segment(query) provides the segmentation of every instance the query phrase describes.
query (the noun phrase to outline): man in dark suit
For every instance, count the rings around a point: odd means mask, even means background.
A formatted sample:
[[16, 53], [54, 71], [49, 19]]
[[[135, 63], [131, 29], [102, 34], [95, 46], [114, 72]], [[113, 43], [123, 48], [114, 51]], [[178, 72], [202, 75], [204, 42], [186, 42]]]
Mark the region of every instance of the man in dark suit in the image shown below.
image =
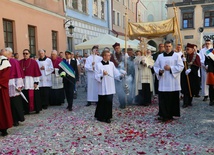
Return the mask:
[[74, 57], [74, 53], [68, 50], [66, 50], [65, 53], [65, 59], [62, 61], [66, 61], [73, 69], [75, 73], [75, 78], [74, 78], [66, 73], [60, 66], [59, 73], [61, 77], [62, 75], [63, 79], [63, 84], [66, 96], [66, 97], [68, 104], [67, 109], [70, 111], [72, 111], [73, 100], [74, 92], [74, 86], [77, 81], [79, 81], [79, 78], [77, 66], [77, 62], [75, 58]]

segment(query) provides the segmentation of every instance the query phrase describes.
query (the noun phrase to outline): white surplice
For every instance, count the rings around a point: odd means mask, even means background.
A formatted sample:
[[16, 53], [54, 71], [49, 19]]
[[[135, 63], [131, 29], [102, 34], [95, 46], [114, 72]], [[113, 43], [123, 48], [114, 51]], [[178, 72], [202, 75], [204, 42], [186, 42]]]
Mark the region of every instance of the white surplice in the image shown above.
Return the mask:
[[9, 82], [9, 95], [10, 97], [14, 97], [20, 95], [20, 93], [21, 92], [17, 91], [17, 87], [18, 89], [20, 86], [20, 88], [24, 86], [24, 83], [22, 78], [12, 78], [14, 79], [10, 79]]
[[[159, 86], [158, 90], [161, 91], [166, 92], [177, 91], [181, 90], [180, 81], [180, 75], [184, 67], [183, 61], [182, 60], [179, 54], [178, 54], [174, 52], [172, 56], [164, 56], [164, 54], [163, 53], [159, 55], [154, 65], [154, 70], [156, 74], [157, 78], [159, 81]], [[164, 69], [165, 64], [166, 65], [169, 65], [171, 68], [171, 74], [170, 71], [169, 71], [164, 70]], [[159, 70], [163, 70], [164, 72], [161, 77], [159, 74]]]
[[[98, 88], [98, 83], [95, 78], [95, 72], [94, 74], [95, 65], [102, 60], [102, 57], [95, 55], [94, 56], [93, 54], [89, 56], [86, 60], [85, 66], [85, 70], [87, 74], [87, 101], [93, 102], [97, 102], [98, 100], [98, 91], [97, 86]], [[92, 63], [95, 62], [95, 63], [93, 66]]]
[[201, 82], [202, 92], [202, 96], [208, 96], [208, 88], [209, 88], [207, 84], [206, 85], [207, 74], [206, 69], [204, 64], [205, 60], [205, 56], [207, 55], [206, 51], [209, 50], [209, 48], [208, 50], [205, 46], [205, 48], [201, 49], [199, 53], [201, 64]]
[[46, 59], [45, 61], [41, 61], [37, 60], [37, 62], [39, 66], [40, 69], [43, 65], [44, 66], [44, 70], [40, 70], [42, 75], [43, 76], [40, 76], [39, 88], [40, 87], [51, 87], [52, 85], [51, 73], [54, 71], [53, 65], [51, 59], [47, 58]]
[[60, 70], [58, 68], [54, 68], [55, 72], [54, 74], [51, 74], [52, 80], [52, 87], [50, 88], [55, 89], [59, 89], [63, 88], [63, 78], [61, 77], [60, 76], [58, 72]]
[[[114, 94], [116, 93], [115, 88], [115, 79], [119, 80], [121, 74], [120, 73], [116, 68], [113, 62], [109, 61], [109, 64], [107, 65], [103, 65], [100, 61], [95, 67], [95, 77], [98, 82], [98, 95], [109, 95]], [[107, 71], [108, 75], [103, 75], [103, 71]], [[125, 90], [120, 90], [123, 91]]]

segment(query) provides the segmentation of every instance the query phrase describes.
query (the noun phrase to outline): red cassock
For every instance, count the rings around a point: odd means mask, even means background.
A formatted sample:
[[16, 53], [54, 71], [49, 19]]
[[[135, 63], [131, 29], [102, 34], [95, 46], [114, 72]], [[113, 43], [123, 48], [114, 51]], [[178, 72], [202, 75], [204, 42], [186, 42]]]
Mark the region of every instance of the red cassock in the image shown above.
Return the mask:
[[10, 69], [8, 66], [7, 68], [0, 70], [0, 84], [1, 88], [0, 91], [0, 129], [7, 129], [13, 126], [13, 120], [11, 110], [9, 94], [8, 84], [10, 75]]

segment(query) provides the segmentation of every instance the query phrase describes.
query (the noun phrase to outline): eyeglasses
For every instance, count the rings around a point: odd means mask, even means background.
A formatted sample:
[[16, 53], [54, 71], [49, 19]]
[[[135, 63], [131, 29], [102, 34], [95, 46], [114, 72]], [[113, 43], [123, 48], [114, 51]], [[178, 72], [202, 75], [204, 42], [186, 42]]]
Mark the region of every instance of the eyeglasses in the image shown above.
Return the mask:
[[23, 53], [23, 55], [28, 55], [28, 53]]

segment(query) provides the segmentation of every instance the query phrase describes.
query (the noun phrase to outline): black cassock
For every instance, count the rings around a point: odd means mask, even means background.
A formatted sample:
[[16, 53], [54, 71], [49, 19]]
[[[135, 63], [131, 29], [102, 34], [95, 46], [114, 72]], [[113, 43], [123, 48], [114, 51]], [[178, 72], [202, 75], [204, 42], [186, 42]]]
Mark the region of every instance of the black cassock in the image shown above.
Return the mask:
[[112, 106], [113, 94], [109, 95], [98, 95], [98, 102], [95, 113], [95, 118], [96, 118], [100, 120], [104, 120], [111, 119], [112, 117]]
[[[199, 90], [200, 88], [200, 84], [198, 76], [198, 72], [200, 65], [200, 60], [198, 55], [197, 55], [195, 60], [195, 64], [193, 61], [193, 64], [187, 66], [191, 69], [191, 72], [188, 74], [190, 86], [192, 97], [190, 97], [190, 95], [187, 79], [187, 75], [185, 73], [186, 70], [184, 69], [181, 74], [181, 93], [184, 94], [183, 103], [185, 105], [192, 105], [192, 100], [194, 95], [198, 95]], [[187, 58], [187, 65], [190, 61], [188, 59], [188, 55]]]
[[214, 84], [214, 61], [211, 57], [207, 56], [206, 58], [205, 56], [205, 65], [208, 66], [207, 71], [207, 83], [205, 84], [209, 85], [209, 91], [210, 105], [214, 105], [214, 86], [213, 88]]

